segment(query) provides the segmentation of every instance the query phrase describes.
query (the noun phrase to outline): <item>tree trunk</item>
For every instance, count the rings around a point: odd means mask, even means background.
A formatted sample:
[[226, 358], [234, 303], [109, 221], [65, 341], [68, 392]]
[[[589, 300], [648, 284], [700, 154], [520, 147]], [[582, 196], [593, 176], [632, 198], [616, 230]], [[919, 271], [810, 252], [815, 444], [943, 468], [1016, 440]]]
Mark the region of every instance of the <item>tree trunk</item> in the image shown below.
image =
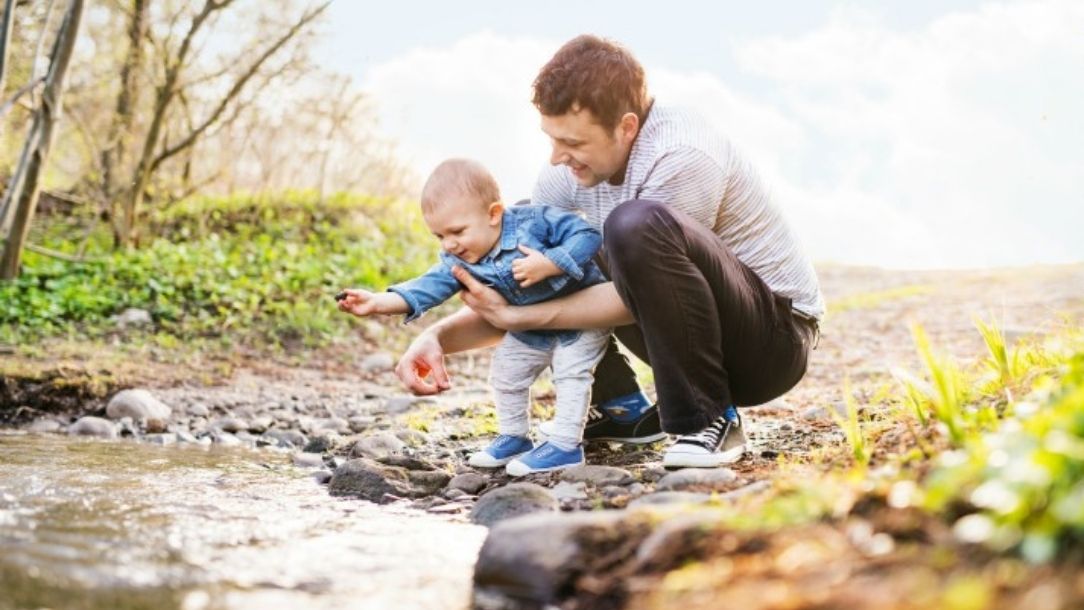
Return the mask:
[[13, 23], [14, 19], [15, 0], [6, 0], [2, 20], [2, 24], [0, 24], [0, 98], [3, 95], [7, 68]]
[[119, 211], [119, 203], [116, 199], [119, 190], [115, 184], [115, 173], [123, 170], [128, 151], [134, 114], [133, 110], [138, 102], [139, 92], [139, 74], [143, 64], [144, 56], [143, 39], [147, 30], [149, 7], [152, 0], [131, 0], [131, 14], [128, 26], [128, 48], [120, 75], [120, 87], [117, 98], [115, 111], [104, 147], [100, 154], [102, 168], [101, 185], [102, 200], [108, 207], [113, 228], [114, 244], [118, 246], [121, 241]]
[[26, 239], [38, 200], [41, 174], [47, 161], [54, 129], [62, 110], [62, 98], [65, 75], [75, 46], [84, 6], [84, 0], [71, 0], [70, 4], [52, 50], [49, 71], [46, 78], [41, 105], [36, 114], [23, 156], [27, 163], [25, 181], [19, 187], [19, 192], [12, 193], [11, 201], [18, 201], [11, 230], [5, 243], [0, 265], [0, 279], [13, 279], [18, 275], [22, 249]]

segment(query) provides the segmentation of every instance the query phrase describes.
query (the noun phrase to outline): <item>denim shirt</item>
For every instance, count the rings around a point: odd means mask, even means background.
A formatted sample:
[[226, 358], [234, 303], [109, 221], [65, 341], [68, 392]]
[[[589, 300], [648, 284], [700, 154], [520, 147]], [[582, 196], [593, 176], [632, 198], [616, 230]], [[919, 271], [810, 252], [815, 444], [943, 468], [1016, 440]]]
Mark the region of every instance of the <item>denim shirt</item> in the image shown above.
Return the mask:
[[[452, 266], [459, 266], [486, 285], [498, 291], [512, 305], [527, 305], [566, 295], [588, 286], [604, 282], [604, 277], [592, 259], [601, 245], [601, 234], [578, 216], [550, 206], [538, 205], [517, 205], [504, 211], [500, 237], [493, 249], [476, 263], [472, 264], [446, 252], [440, 252], [440, 261], [423, 275], [387, 288], [403, 297], [411, 309], [405, 321], [411, 322], [433, 307], [449, 299], [464, 288], [451, 273]], [[564, 272], [523, 289], [513, 277], [512, 261], [526, 256], [517, 248], [521, 244], [539, 251]], [[514, 337], [536, 349], [551, 349], [558, 341], [565, 346], [580, 337], [580, 330], [533, 330], [512, 333]]]

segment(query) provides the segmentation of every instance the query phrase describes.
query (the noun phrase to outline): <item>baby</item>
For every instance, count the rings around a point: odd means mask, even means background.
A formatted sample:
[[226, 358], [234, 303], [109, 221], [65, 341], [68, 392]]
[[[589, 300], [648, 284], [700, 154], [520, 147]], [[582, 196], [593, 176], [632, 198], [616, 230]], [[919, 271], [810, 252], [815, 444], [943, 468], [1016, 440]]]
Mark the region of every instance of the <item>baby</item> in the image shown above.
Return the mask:
[[[424, 185], [421, 202], [425, 223], [441, 244], [440, 261], [420, 277], [389, 287], [385, 293], [373, 293], [358, 289], [344, 289], [338, 308], [358, 316], [404, 313], [408, 323], [463, 289], [450, 271], [457, 265], [494, 289], [512, 304], [526, 305], [562, 296], [605, 280], [592, 259], [602, 243], [600, 234], [579, 217], [552, 207], [537, 205], [503, 206], [495, 179], [478, 162], [453, 158], [438, 165]], [[469, 456], [469, 464], [476, 467], [504, 467], [513, 476], [562, 469], [584, 463], [582, 440], [594, 370], [609, 341], [609, 330], [586, 330], [507, 332], [493, 354], [490, 374], [497, 410], [499, 435], [488, 447]], [[547, 425], [547, 441], [535, 447], [529, 439], [530, 385], [550, 365], [557, 398], [555, 421]]]

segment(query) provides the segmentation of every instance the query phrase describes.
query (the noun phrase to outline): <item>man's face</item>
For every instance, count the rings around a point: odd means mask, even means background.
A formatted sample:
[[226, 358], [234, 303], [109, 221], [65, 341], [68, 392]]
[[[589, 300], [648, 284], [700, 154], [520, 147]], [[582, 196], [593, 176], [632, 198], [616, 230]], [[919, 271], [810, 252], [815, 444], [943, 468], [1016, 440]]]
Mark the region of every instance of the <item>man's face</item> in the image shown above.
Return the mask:
[[470, 197], [458, 196], [450, 196], [422, 214], [429, 230], [439, 239], [443, 250], [471, 264], [476, 263], [493, 249], [500, 237], [503, 206], [500, 202], [480, 202]]
[[549, 136], [552, 148], [550, 162], [554, 165], [567, 165], [578, 183], [585, 187], [592, 187], [612, 178], [619, 171], [623, 171], [638, 130], [638, 120], [634, 114], [627, 113], [613, 130], [608, 130], [599, 124], [590, 110], [574, 105], [568, 113], [553, 116], [543, 115], [541, 119], [542, 130]]

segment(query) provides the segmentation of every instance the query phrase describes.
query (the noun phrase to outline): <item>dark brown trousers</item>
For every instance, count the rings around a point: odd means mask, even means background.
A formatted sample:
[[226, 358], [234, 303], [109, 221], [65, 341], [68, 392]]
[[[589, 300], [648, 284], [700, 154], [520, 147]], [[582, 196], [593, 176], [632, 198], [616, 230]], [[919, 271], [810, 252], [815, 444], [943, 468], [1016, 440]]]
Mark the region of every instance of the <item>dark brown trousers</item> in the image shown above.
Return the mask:
[[[795, 315], [789, 298], [776, 294], [715, 235], [688, 216], [661, 203], [647, 200], [630, 200], [618, 206], [605, 220], [602, 264], [637, 324], [615, 328], [616, 339], [652, 367], [663, 429], [672, 434], [696, 433], [709, 425], [728, 405], [749, 406], [767, 402], [791, 389], [805, 374], [809, 352], [817, 331], [815, 322]], [[595, 404], [639, 389], [627, 360], [611, 338], [609, 349], [597, 369], [593, 392]]]

